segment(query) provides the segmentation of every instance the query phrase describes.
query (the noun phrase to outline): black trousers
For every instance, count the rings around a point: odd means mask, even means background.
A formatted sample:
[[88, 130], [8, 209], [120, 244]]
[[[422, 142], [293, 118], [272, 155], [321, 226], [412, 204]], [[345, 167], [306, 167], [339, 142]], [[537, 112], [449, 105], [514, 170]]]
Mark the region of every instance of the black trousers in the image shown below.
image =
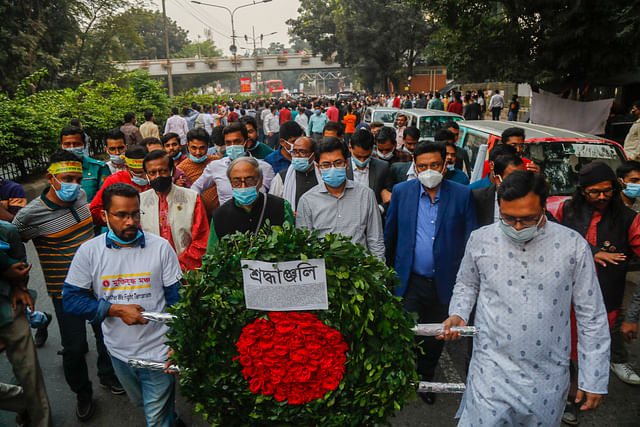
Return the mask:
[[[448, 305], [441, 303], [438, 297], [434, 279], [428, 278], [412, 273], [409, 279], [407, 289], [403, 297], [403, 303], [406, 310], [411, 313], [418, 313], [418, 323], [442, 323], [448, 316]], [[420, 345], [422, 352], [418, 349], [417, 360], [417, 371], [422, 380], [427, 381], [431, 381], [434, 377], [436, 367], [444, 345], [444, 341], [435, 339], [435, 337], [427, 337], [417, 336], [416, 340]]]
[[[92, 395], [92, 385], [88, 375], [88, 370], [85, 355], [89, 349], [86, 337], [86, 322], [83, 318], [64, 312], [61, 299], [52, 298], [60, 330], [63, 352], [63, 367], [65, 378], [72, 391], [77, 394]], [[103, 341], [103, 336], [100, 324], [91, 324], [95, 337], [98, 356], [97, 364], [98, 376], [104, 378], [115, 375], [108, 352]]]

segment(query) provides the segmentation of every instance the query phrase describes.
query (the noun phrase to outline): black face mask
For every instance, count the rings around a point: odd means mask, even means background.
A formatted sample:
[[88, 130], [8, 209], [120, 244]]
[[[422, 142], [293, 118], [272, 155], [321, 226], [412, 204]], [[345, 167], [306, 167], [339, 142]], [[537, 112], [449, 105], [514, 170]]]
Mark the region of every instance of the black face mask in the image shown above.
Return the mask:
[[172, 184], [172, 177], [170, 176], [166, 177], [160, 176], [150, 181], [150, 185], [156, 192], [163, 193], [167, 192], [170, 188]]

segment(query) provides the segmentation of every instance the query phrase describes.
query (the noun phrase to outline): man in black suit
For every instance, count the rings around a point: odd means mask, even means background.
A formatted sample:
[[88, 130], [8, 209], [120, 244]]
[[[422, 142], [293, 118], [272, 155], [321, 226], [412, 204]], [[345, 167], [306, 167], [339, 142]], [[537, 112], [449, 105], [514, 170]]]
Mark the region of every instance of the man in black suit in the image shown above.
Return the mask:
[[499, 220], [500, 216], [500, 212], [497, 202], [497, 189], [502, 181], [510, 174], [517, 170], [525, 170], [523, 162], [521, 158], [514, 154], [504, 154], [496, 157], [493, 161], [493, 171], [495, 178], [495, 182], [487, 187], [472, 190], [472, 194], [476, 210], [477, 222], [479, 226], [483, 226], [491, 224]]
[[347, 178], [354, 181], [367, 186], [374, 191], [381, 212], [383, 212], [391, 197], [391, 191], [392, 185], [389, 176], [389, 167], [388, 162], [373, 157], [374, 138], [372, 133], [365, 129], [360, 129], [352, 135], [350, 143], [351, 158], [350, 161], [351, 165], [347, 169]]

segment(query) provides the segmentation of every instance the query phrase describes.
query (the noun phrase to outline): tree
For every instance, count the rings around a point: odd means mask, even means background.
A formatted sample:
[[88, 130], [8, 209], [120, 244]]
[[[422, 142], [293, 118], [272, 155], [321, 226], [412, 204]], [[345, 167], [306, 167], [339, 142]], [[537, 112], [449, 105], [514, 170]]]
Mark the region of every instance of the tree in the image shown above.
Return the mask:
[[528, 0], [490, 1], [480, 2], [472, 0], [422, 0], [429, 10], [430, 17], [440, 24], [435, 51], [437, 55], [460, 80], [475, 81], [489, 79], [531, 83], [535, 86], [555, 88], [596, 83], [613, 74], [637, 69], [640, 65], [640, 52], [637, 48], [640, 19], [637, 11], [640, 6], [640, 1], [611, 0], [606, 2], [591, 0]]
[[[8, 1], [0, 1], [0, 15], [3, 21], [0, 27], [0, 79], [0, 90], [12, 94], [24, 76], [34, 73], [39, 69], [46, 66], [51, 75], [55, 76], [62, 67], [61, 53], [64, 45], [74, 39], [78, 27], [72, 13], [75, 2], [71, 0], [49, 1], [40, 0]], [[51, 84], [51, 78], [44, 84]]]
[[279, 42], [271, 42], [268, 47], [267, 49], [269, 53], [269, 54], [273, 54], [282, 53], [285, 49], [285, 45]]
[[[135, 23], [135, 29], [141, 40], [125, 40], [123, 43], [129, 59], [157, 59], [166, 57], [165, 43], [163, 25], [163, 17], [162, 12], [136, 8], [125, 12]], [[187, 36], [188, 32], [182, 28], [173, 20], [168, 18], [169, 47], [170, 55], [173, 56], [189, 43]]]
[[412, 74], [415, 62], [419, 54], [428, 43], [430, 35], [434, 32], [435, 24], [427, 21], [426, 14], [422, 7], [408, 0], [302, 0], [298, 18], [286, 22], [291, 26], [290, 33], [307, 41], [315, 53], [321, 54], [325, 59], [335, 54], [338, 62], [355, 70], [365, 86], [371, 89], [377, 84], [386, 87], [389, 82], [398, 83], [403, 73]]
[[217, 57], [222, 56], [222, 51], [218, 49], [213, 41], [209, 40], [204, 41], [195, 43], [194, 42], [187, 44], [178, 52], [172, 55], [172, 57], [177, 58], [192, 58], [196, 56], [196, 55], [201, 58], [206, 57]]

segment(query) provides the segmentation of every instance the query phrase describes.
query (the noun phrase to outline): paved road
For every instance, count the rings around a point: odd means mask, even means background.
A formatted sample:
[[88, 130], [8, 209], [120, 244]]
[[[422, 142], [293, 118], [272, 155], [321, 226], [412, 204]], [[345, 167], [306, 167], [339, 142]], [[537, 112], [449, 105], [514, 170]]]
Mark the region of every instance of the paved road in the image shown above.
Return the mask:
[[[51, 335], [46, 345], [38, 351], [40, 362], [45, 375], [46, 386], [51, 403], [55, 425], [67, 427], [89, 425], [99, 427], [124, 426], [131, 427], [144, 425], [144, 420], [141, 413], [131, 405], [125, 396], [113, 396], [106, 390], [99, 386], [96, 374], [96, 364], [95, 341], [88, 327], [90, 350], [87, 356], [91, 378], [94, 383], [94, 396], [98, 405], [94, 418], [89, 422], [84, 424], [77, 421], [75, 417], [75, 396], [68, 387], [64, 379], [61, 358], [56, 353], [60, 348], [60, 337], [55, 317], [49, 329]], [[581, 416], [581, 426], [632, 426], [636, 427], [640, 425], [640, 386], [626, 385], [613, 376], [610, 382], [610, 394], [598, 410]], [[461, 395], [440, 395], [435, 406], [428, 406], [420, 400], [410, 401], [391, 421], [393, 427], [455, 426], [454, 416], [460, 402]], [[449, 382], [464, 381], [464, 358], [466, 342], [456, 342], [447, 344], [437, 375], [436, 380]], [[38, 309], [53, 313], [51, 302], [47, 298], [42, 274], [33, 245], [30, 242], [27, 246], [29, 259], [34, 265], [31, 274], [31, 286], [36, 289], [41, 297], [37, 303]], [[198, 415], [193, 415], [193, 407], [178, 394], [178, 409], [181, 416], [189, 426], [208, 426]], [[8, 382], [12, 380], [10, 366], [4, 354], [0, 358], [0, 381]], [[640, 344], [636, 341], [630, 348], [636, 370], [640, 371]], [[14, 426], [14, 414], [0, 411], [0, 426]], [[634, 272], [632, 280], [640, 280], [640, 274]], [[631, 286], [627, 286], [628, 294]]]

